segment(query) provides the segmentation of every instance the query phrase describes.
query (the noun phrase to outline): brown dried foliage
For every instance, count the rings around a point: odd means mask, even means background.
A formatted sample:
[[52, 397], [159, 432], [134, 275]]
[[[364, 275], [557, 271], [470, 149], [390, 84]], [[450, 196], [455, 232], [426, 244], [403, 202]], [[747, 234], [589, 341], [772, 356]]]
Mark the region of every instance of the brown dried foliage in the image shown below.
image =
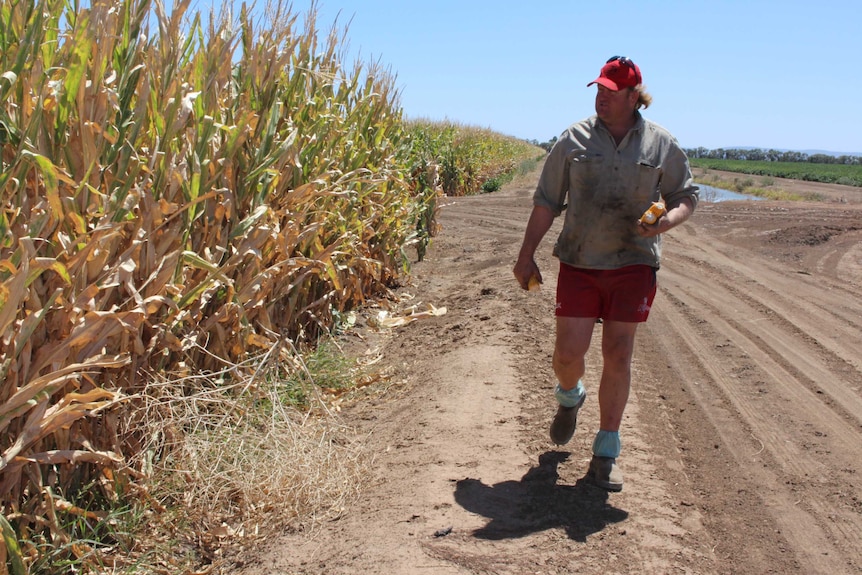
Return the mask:
[[[36, 535], [57, 543], [67, 538], [56, 511], [80, 508], [69, 499], [95, 506], [129, 495], [130, 485], [147, 475], [140, 450], [170, 450], [170, 443], [152, 444], [135, 413], [153, 408], [147, 385], [158, 376], [216, 373], [233, 364], [230, 381], [243, 381], [254, 375], [246, 359], [295, 341], [310, 340], [331, 325], [332, 315], [384, 294], [405, 268], [403, 253], [432, 194], [410, 184], [393, 77], [374, 66], [342, 67], [335, 28], [321, 41], [311, 12], [300, 30], [295, 16], [280, 5], [269, 6], [259, 31], [245, 8], [237, 19], [211, 17], [207, 24], [182, 1], [168, 14], [158, 0], [98, 1], [75, 13], [58, 0], [4, 2], [0, 15], [0, 192], [3, 204], [0, 220], [0, 494], [4, 514], [25, 543]], [[190, 386], [178, 385], [176, 400], [197, 395]], [[232, 387], [219, 391], [229, 400]]]

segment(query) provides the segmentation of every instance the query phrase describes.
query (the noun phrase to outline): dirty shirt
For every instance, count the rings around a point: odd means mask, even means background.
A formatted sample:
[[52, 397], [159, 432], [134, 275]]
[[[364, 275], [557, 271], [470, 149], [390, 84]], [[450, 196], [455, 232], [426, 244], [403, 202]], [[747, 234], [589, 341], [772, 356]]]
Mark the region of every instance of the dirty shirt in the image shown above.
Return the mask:
[[664, 201], [668, 209], [687, 196], [696, 207], [699, 189], [694, 185], [688, 159], [674, 137], [665, 129], [637, 114], [637, 122], [618, 146], [600, 119], [596, 115], [570, 126], [554, 145], [546, 161], [533, 199], [534, 205], [547, 207], [558, 217], [565, 211], [564, 225], [554, 248], [554, 254], [564, 263], [577, 267], [591, 269], [617, 269], [625, 266], [643, 264], [658, 268], [661, 256], [661, 236], [646, 238], [637, 235], [637, 221], [654, 201]]

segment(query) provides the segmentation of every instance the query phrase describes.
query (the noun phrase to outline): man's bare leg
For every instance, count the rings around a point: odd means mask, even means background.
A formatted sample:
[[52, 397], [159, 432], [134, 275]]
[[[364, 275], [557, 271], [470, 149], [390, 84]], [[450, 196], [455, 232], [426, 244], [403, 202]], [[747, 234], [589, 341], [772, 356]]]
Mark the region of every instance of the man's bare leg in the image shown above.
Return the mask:
[[615, 463], [621, 449], [619, 434], [623, 414], [629, 397], [631, 382], [631, 364], [637, 323], [605, 321], [602, 341], [603, 369], [599, 392], [600, 416], [600, 428], [593, 443], [593, 457], [590, 463], [589, 475], [596, 485], [611, 491], [621, 491], [623, 484], [623, 475]]
[[550, 428], [550, 437], [555, 444], [562, 445], [568, 443], [576, 429], [578, 410], [585, 401], [586, 393], [580, 380], [585, 371], [585, 356], [590, 345], [595, 320], [588, 318], [557, 318], [557, 333], [553, 363], [558, 382], [554, 393], [559, 405]]

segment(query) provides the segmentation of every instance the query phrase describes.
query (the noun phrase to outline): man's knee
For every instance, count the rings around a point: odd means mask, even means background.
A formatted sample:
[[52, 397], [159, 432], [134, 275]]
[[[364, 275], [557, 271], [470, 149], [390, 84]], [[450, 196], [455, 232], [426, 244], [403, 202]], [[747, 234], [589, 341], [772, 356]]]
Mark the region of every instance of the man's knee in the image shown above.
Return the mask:
[[602, 354], [605, 362], [622, 363], [630, 363], [633, 354], [634, 344], [634, 333], [623, 333], [613, 336], [604, 336], [602, 344]]
[[555, 366], [567, 367], [584, 363], [586, 354], [574, 348], [563, 346], [559, 346], [555, 348], [553, 356], [553, 362]]

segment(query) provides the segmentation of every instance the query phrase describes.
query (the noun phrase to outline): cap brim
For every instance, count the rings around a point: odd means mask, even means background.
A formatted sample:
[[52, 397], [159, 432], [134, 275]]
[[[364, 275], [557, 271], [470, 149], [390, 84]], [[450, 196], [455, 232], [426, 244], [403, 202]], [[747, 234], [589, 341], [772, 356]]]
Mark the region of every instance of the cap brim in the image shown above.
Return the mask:
[[619, 91], [619, 87], [616, 83], [609, 79], [605, 77], [600, 77], [595, 80], [587, 85], [588, 87], [594, 84], [599, 84], [613, 91]]

